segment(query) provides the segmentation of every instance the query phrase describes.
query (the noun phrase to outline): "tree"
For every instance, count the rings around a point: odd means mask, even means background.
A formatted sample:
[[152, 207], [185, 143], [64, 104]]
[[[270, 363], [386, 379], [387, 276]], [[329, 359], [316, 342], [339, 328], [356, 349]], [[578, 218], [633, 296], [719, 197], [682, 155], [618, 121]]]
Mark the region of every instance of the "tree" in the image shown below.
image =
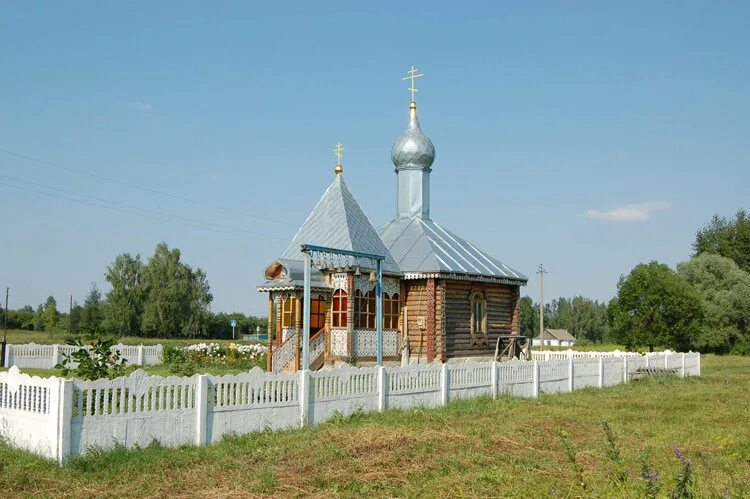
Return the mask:
[[143, 328], [149, 335], [169, 337], [182, 336], [194, 337], [204, 332], [209, 313], [209, 305], [213, 298], [204, 272], [199, 268], [195, 270], [180, 261], [181, 254], [179, 249], [169, 249], [166, 243], [160, 243], [144, 268], [142, 278], [148, 298], [145, 302], [143, 314]]
[[656, 346], [662, 346], [684, 351], [690, 348], [701, 331], [703, 318], [703, 309], [701, 299], [696, 290], [666, 265], [653, 261], [648, 264], [638, 264], [627, 277], [621, 277], [618, 284], [618, 295], [609, 303], [608, 314], [613, 334], [616, 340], [631, 349], [647, 346], [651, 349]]
[[743, 271], [750, 272], [750, 217], [745, 210], [739, 208], [734, 219], [729, 219], [715, 215], [708, 224], [698, 231], [693, 246], [695, 256], [705, 253], [717, 254], [732, 259]]
[[83, 308], [78, 303], [74, 302], [71, 310], [69, 315], [70, 329], [71, 333], [76, 334], [81, 333], [81, 319]]
[[705, 312], [705, 327], [694, 343], [700, 351], [708, 351], [718, 353], [728, 353], [738, 342], [744, 343], [750, 340], [750, 274], [744, 271], [732, 260], [715, 254], [703, 253], [686, 262], [679, 264], [677, 268], [678, 274], [696, 289], [702, 300]]
[[44, 304], [40, 304], [34, 313], [33, 326], [34, 331], [42, 331], [45, 329], [44, 312], [45, 308]]
[[142, 280], [143, 265], [139, 255], [132, 257], [128, 252], [117, 256], [112, 264], [108, 267], [105, 277], [113, 288], [107, 293], [108, 305], [106, 311], [106, 322], [108, 330], [117, 335], [128, 335], [133, 336], [142, 334], [141, 319], [143, 312], [146, 295]]
[[538, 305], [533, 302], [532, 298], [528, 296], [523, 296], [520, 301], [520, 317], [521, 335], [526, 337], [533, 338], [539, 333], [539, 312]]
[[57, 326], [58, 322], [59, 316], [56, 305], [56, 301], [53, 296], [49, 296], [46, 301], [44, 305], [42, 314], [43, 320], [43, 329], [46, 331], [51, 331]]
[[101, 294], [97, 287], [95, 282], [92, 282], [90, 290], [84, 302], [80, 315], [80, 328], [81, 332], [91, 335], [99, 335], [102, 331], [102, 325], [104, 317], [103, 306], [101, 299]]

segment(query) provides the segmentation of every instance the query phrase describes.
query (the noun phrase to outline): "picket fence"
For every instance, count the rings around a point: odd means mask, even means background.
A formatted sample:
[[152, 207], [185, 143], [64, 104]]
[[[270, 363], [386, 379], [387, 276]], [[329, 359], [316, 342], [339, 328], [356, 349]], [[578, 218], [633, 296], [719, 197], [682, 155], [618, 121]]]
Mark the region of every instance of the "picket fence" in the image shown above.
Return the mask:
[[[71, 354], [81, 348], [73, 345], [27, 343], [29, 344], [8, 344], [6, 350], [5, 367], [32, 368], [50, 369], [63, 360], [65, 354]], [[121, 357], [127, 361], [127, 365], [154, 365], [162, 363], [163, 355], [163, 349], [161, 345], [146, 346], [142, 345], [129, 345], [117, 344], [110, 348], [111, 353], [120, 352]], [[73, 363], [72, 368], [77, 364]], [[87, 345], [85, 348], [90, 349]]]
[[[604, 352], [590, 351], [578, 351], [570, 349], [566, 350], [560, 350], [548, 351], [532, 350], [531, 355], [531, 360], [545, 360], [564, 359], [577, 358], [600, 357], [625, 357], [623, 356], [636, 357], [642, 355], [635, 352], [631, 352], [616, 350]], [[676, 353], [669, 350], [662, 352], [650, 352], [643, 355], [649, 356]]]
[[605, 356], [537, 361], [481, 362], [360, 368], [345, 366], [325, 371], [299, 371], [293, 374], [272, 374], [256, 368], [247, 373], [226, 376], [196, 375], [189, 377], [152, 377], [140, 369], [127, 377], [89, 381], [34, 377], [23, 374], [16, 366], [0, 375], [0, 436], [11, 443], [62, 463], [68, 456], [82, 453], [91, 448], [106, 449], [120, 444], [128, 448], [148, 445], [154, 440], [171, 447], [186, 444], [202, 445], [217, 442], [224, 436], [320, 424], [337, 414], [346, 416], [358, 411], [373, 412], [394, 408], [439, 407], [452, 400], [486, 396], [536, 397], [546, 393], [568, 392], [587, 387], [604, 387], [626, 382], [645, 368], [666, 369], [681, 376], [700, 376], [700, 353], [667, 353], [644, 356]]

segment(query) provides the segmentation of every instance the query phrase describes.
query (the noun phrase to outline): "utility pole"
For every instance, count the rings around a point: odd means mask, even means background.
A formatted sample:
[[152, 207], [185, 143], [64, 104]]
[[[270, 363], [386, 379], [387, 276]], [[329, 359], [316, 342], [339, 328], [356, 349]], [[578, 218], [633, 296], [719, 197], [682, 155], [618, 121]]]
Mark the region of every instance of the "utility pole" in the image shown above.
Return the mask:
[[540, 277], [540, 302], [539, 306], [540, 310], [540, 331], [539, 335], [540, 341], [540, 350], [543, 350], [544, 346], [544, 275], [548, 272], [544, 269], [543, 264], [539, 264], [537, 273]]
[[68, 319], [69, 325], [68, 329], [69, 337], [72, 333], [72, 306], [73, 302], [72, 298], [72, 294], [70, 295], [69, 308], [69, 315]]
[[5, 367], [5, 361], [7, 345], [7, 332], [8, 310], [8, 305], [9, 287], [6, 287], [5, 307], [4, 314], [4, 326], [3, 337], [1, 346], [0, 351], [0, 366]]

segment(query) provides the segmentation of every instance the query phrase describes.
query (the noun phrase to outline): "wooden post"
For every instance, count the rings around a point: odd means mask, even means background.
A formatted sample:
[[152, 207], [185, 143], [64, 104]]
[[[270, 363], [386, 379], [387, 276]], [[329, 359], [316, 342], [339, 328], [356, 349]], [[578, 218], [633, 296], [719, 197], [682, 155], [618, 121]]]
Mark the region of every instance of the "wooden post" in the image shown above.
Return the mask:
[[436, 323], [435, 325], [436, 313], [435, 286], [435, 278], [427, 278], [426, 290], [427, 296], [426, 307], [427, 305], [426, 316], [427, 350], [427, 362], [429, 363], [433, 361], [435, 357], [435, 345]]
[[296, 345], [295, 364], [296, 362], [295, 370], [301, 370], [302, 352], [301, 353], [302, 342], [302, 300], [299, 299], [299, 294], [295, 292], [295, 296], [288, 298], [296, 300], [295, 307], [295, 323]]
[[604, 368], [603, 357], [599, 355], [598, 360], [598, 388], [603, 388], [604, 384]]
[[540, 374], [539, 361], [535, 360], [533, 362], [533, 382], [532, 397], [537, 399], [540, 395]]
[[267, 359], [267, 371], [272, 373], [273, 339], [273, 306], [273, 301], [272, 294], [269, 290], [268, 309], [268, 319], [267, 332], [268, 336], [267, 340], [268, 344]]

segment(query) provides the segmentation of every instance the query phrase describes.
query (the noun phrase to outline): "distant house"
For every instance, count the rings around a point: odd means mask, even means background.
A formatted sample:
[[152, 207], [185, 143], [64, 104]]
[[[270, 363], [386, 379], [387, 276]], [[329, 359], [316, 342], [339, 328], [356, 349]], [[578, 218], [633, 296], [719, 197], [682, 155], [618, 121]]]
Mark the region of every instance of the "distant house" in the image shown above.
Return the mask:
[[[566, 329], [549, 329], [545, 328], [544, 333], [544, 346], [572, 346], [575, 344], [576, 340]], [[532, 346], [541, 346], [539, 334], [532, 339]]]

